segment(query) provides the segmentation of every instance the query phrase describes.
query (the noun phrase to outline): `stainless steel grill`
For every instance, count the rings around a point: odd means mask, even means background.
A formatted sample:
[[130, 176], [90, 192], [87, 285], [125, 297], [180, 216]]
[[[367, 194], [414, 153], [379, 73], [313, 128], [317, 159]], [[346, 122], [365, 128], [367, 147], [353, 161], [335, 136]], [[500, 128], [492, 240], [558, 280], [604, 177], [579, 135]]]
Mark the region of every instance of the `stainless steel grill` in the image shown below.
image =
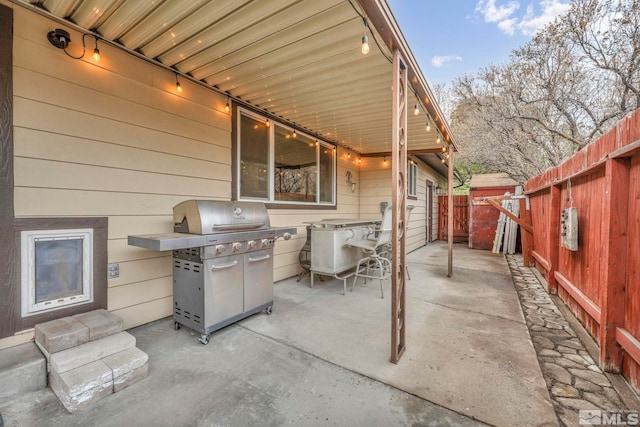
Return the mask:
[[296, 228], [272, 228], [265, 204], [257, 202], [236, 202], [201, 200], [188, 200], [175, 206], [173, 210], [174, 232], [170, 233], [127, 237], [129, 245], [160, 251], [173, 250], [173, 315], [176, 329], [183, 325], [198, 331], [201, 335], [199, 341], [208, 344], [210, 333], [265, 309], [270, 315], [273, 303], [273, 249], [275, 240], [280, 237], [286, 240], [296, 233]]

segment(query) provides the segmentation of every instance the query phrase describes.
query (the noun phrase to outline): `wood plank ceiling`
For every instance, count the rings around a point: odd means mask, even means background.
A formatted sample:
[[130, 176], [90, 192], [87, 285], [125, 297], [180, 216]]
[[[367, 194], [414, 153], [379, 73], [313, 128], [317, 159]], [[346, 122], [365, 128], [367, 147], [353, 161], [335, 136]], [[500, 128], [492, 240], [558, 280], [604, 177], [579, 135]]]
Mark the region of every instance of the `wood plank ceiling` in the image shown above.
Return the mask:
[[[89, 32], [161, 63], [243, 101], [284, 119], [299, 129], [304, 129], [363, 154], [391, 151], [391, 126], [392, 74], [391, 55], [375, 28], [365, 28], [364, 11], [357, 1], [340, 0], [45, 0], [14, 0], [18, 3], [28, 3]], [[436, 142], [438, 132], [431, 117], [431, 132], [426, 131], [427, 114], [422, 102], [419, 116], [413, 115], [413, 106], [419, 99], [411, 92], [409, 109], [408, 150], [432, 150], [443, 146]], [[361, 40], [366, 31], [371, 49], [366, 56], [361, 51]], [[451, 140], [446, 123], [441, 123], [441, 128]]]

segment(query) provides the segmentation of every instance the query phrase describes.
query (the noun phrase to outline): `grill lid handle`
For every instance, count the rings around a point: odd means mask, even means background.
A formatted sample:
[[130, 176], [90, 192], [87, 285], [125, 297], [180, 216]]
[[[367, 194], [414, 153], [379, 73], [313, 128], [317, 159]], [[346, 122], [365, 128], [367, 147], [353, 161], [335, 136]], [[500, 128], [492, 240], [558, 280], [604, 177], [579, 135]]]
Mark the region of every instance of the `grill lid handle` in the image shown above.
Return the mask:
[[236, 230], [249, 229], [259, 228], [265, 226], [265, 222], [257, 222], [253, 223], [231, 224], [214, 224], [212, 228], [213, 231], [219, 230], [220, 231]]

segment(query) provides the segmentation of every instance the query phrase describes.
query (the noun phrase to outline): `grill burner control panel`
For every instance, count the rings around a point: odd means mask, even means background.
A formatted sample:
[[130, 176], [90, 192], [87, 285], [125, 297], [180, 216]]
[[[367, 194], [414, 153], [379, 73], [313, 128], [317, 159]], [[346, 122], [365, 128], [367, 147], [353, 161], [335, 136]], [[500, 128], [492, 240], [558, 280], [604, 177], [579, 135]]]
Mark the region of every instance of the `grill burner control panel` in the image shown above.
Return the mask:
[[241, 254], [254, 251], [273, 248], [274, 246], [274, 239], [257, 239], [259, 240], [240, 241], [236, 242], [219, 244], [205, 247], [205, 258], [210, 258], [229, 255], [232, 254]]

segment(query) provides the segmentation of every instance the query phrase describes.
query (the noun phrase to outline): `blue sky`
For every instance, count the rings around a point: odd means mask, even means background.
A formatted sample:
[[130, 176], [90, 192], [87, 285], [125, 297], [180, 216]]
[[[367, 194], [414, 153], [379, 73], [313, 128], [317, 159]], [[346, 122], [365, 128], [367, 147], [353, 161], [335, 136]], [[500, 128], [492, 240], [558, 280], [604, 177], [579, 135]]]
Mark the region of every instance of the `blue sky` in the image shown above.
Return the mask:
[[454, 78], [463, 74], [474, 73], [483, 67], [493, 64], [499, 64], [507, 61], [511, 51], [527, 43], [540, 28], [568, 9], [569, 0], [387, 0], [428, 82], [433, 86], [439, 83], [448, 83]]

